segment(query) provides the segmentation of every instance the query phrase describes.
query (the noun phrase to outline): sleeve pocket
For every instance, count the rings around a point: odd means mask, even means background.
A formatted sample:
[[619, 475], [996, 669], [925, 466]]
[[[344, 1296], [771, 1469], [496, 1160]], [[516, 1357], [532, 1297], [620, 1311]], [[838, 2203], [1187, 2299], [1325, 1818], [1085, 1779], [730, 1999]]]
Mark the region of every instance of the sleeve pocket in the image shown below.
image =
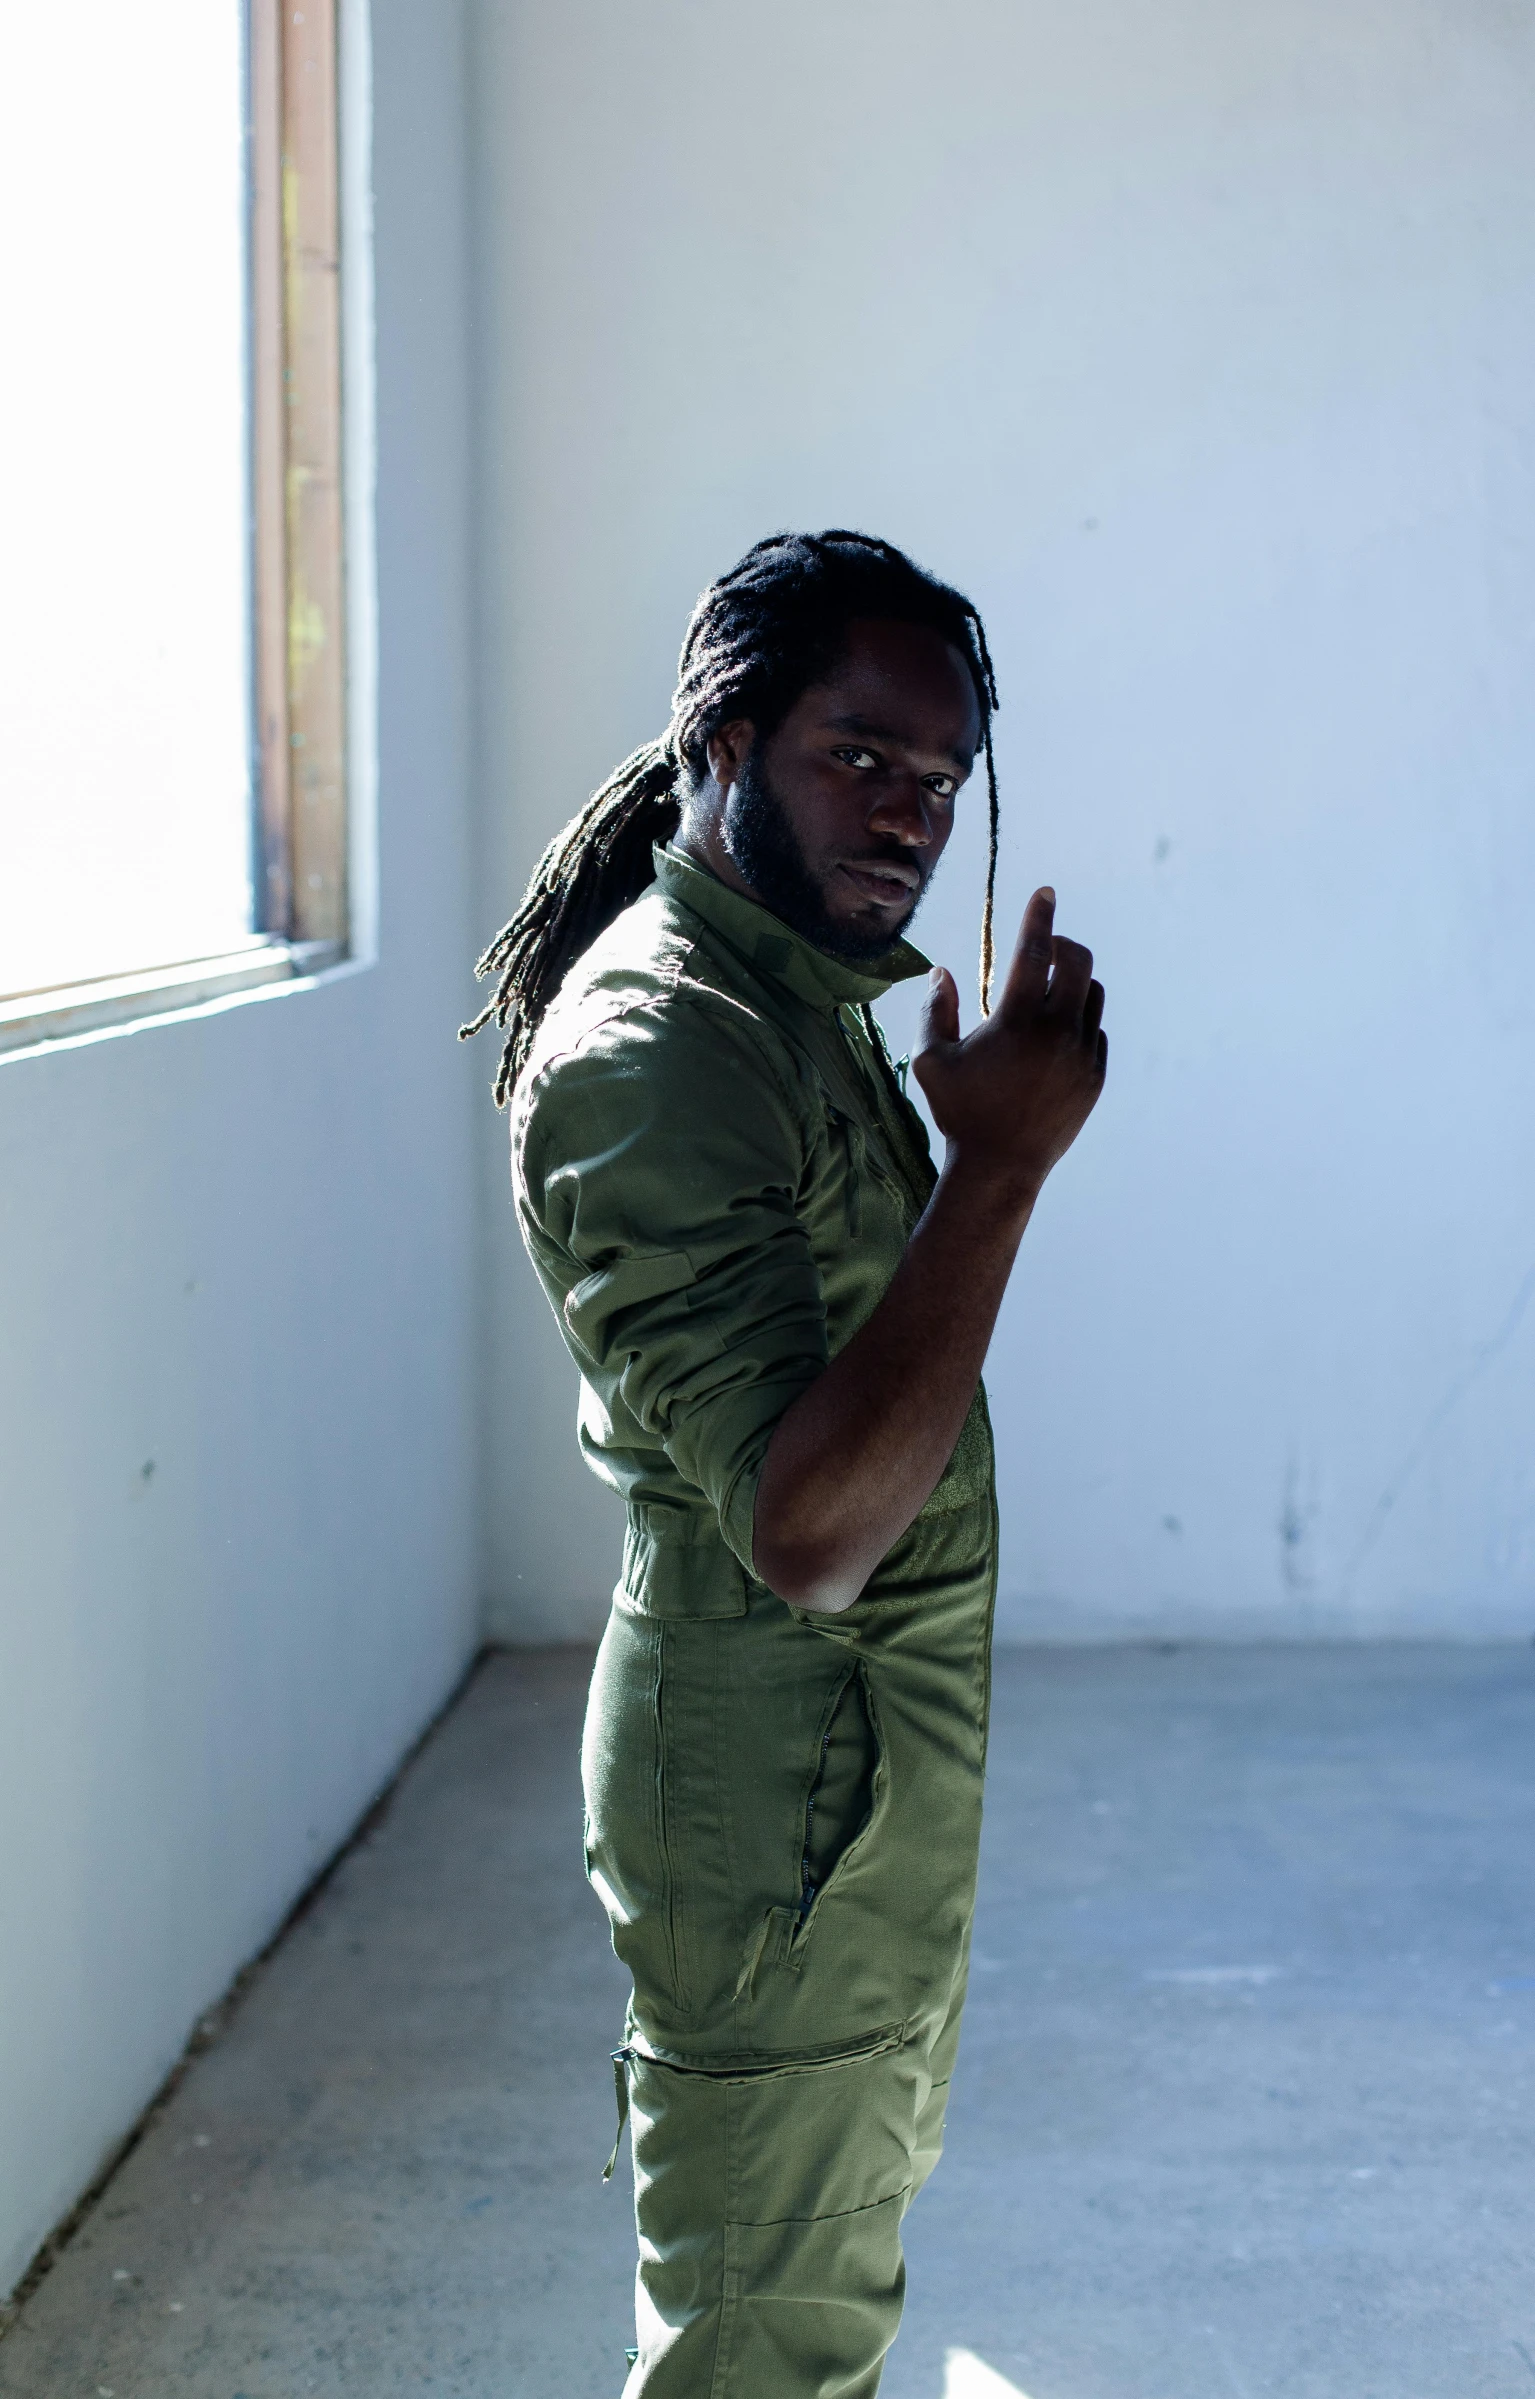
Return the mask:
[[693, 1286], [698, 1276], [688, 1252], [678, 1250], [625, 1256], [579, 1280], [568, 1292], [563, 1304], [563, 1317], [571, 1339], [598, 1364], [606, 1362], [613, 1319], [628, 1308]]

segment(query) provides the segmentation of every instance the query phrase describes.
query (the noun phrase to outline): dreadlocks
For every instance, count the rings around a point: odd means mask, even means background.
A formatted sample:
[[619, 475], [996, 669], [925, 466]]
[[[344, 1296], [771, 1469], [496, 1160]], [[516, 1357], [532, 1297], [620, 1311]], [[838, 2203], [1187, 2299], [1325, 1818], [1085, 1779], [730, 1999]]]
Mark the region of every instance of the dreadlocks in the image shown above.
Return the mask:
[[835, 664], [851, 620], [866, 616], [931, 627], [960, 651], [970, 668], [980, 709], [988, 787], [989, 845], [980, 957], [981, 1009], [988, 1014], [994, 963], [993, 913], [1000, 824], [991, 726], [998, 694], [982, 621], [973, 604], [888, 543], [840, 528], [817, 535], [777, 534], [754, 545], [733, 569], [703, 591], [686, 631], [669, 726], [663, 736], [627, 758], [546, 848], [516, 912], [477, 962], [480, 977], [498, 976], [494, 999], [459, 1035], [470, 1038], [494, 1018], [507, 1035], [494, 1084], [496, 1105], [504, 1105], [528, 1055], [539, 1024], [570, 965], [654, 879], [652, 848], [677, 832], [685, 782], [696, 787], [706, 772], [710, 736], [735, 718], [750, 719], [760, 740], [774, 732], [802, 692]]

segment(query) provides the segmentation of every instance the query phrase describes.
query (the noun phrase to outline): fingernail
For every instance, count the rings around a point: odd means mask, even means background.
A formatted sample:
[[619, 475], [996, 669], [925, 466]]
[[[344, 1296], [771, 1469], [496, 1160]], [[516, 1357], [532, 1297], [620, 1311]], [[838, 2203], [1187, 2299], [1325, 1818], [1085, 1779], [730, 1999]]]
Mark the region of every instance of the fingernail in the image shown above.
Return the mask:
[[1053, 908], [1056, 902], [1056, 893], [1054, 887], [1044, 885], [1041, 889], [1041, 894]]
[[941, 985], [943, 977], [943, 969], [935, 965], [929, 971], [929, 988], [936, 988]]

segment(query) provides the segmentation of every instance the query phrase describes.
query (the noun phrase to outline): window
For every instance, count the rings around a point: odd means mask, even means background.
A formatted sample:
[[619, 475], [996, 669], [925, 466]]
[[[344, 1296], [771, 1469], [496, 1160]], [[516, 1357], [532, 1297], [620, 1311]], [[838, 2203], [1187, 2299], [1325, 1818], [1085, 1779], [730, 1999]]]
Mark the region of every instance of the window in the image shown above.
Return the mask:
[[9, 30], [0, 123], [0, 166], [12, 336], [0, 397], [9, 518], [0, 577], [0, 1046], [13, 1047], [307, 971], [345, 955], [348, 921], [336, 0], [162, 0], [150, 11], [109, 0], [77, 0], [69, 9], [25, 9]]

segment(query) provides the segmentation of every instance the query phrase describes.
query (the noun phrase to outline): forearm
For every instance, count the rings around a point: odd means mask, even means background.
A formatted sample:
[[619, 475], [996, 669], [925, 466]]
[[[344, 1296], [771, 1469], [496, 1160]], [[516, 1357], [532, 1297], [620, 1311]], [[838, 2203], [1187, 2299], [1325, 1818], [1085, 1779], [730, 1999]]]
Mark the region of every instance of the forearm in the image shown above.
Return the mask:
[[950, 1160], [884, 1296], [869, 1320], [778, 1423], [767, 1453], [754, 1506], [754, 1552], [758, 1575], [789, 1603], [834, 1613], [851, 1604], [879, 1562], [919, 1513], [948, 1463], [971, 1405], [1008, 1277], [1037, 1193], [1037, 1184], [972, 1172]]

